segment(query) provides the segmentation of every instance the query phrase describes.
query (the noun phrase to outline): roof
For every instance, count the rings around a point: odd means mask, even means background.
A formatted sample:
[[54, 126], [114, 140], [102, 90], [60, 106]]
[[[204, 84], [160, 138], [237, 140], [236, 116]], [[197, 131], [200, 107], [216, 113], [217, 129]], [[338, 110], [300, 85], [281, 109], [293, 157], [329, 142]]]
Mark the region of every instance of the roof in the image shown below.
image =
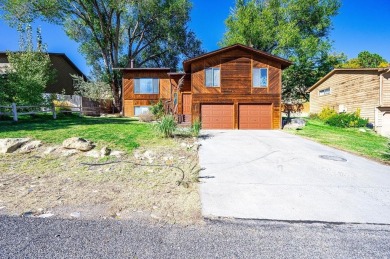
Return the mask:
[[117, 70], [132, 71], [168, 71], [168, 72], [172, 70], [169, 68], [113, 68]]
[[322, 78], [307, 90], [306, 92], [310, 92], [312, 91], [329, 78], [334, 74], [339, 71], [372, 71], [381, 73], [382, 72], [389, 72], [390, 68], [390, 67], [388, 68], [336, 68], [334, 69]]
[[[86, 79], [87, 79], [87, 77], [73, 62], [67, 57], [65, 53], [58, 53], [48, 52], [49, 56], [59, 56], [63, 58], [70, 66]], [[7, 53], [8, 52], [0, 51], [0, 55], [6, 55]]]
[[257, 49], [240, 44], [236, 44], [216, 50], [199, 56], [186, 60], [183, 62], [183, 66], [185, 71], [189, 71], [189, 65], [195, 61], [207, 58], [221, 53], [235, 49], [242, 49], [246, 51], [254, 53], [279, 63], [282, 65], [282, 69], [284, 69], [293, 64], [292, 62], [288, 60], [271, 54]]

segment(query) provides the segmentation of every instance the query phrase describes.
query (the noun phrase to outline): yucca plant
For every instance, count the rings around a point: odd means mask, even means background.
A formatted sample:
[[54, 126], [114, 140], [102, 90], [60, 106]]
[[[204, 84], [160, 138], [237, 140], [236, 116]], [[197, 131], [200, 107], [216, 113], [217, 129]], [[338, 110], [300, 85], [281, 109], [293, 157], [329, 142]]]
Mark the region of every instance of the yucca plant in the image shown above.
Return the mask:
[[173, 137], [173, 134], [177, 126], [176, 120], [175, 120], [174, 116], [170, 115], [167, 115], [163, 116], [160, 122], [156, 125], [157, 129], [165, 138], [172, 137]]
[[200, 133], [201, 127], [202, 129], [201, 123], [199, 119], [196, 119], [192, 125], [191, 130], [191, 132], [194, 137], [198, 137]]

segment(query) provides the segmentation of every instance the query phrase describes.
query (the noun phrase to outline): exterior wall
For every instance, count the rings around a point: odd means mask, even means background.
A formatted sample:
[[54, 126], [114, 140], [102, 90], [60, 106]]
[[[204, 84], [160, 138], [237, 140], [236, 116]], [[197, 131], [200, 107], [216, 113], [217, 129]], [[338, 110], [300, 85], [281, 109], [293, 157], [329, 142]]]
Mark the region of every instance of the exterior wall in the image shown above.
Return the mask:
[[387, 74], [383, 74], [382, 83], [382, 103], [381, 107], [382, 106], [390, 107], [390, 73], [385, 73]]
[[[218, 55], [196, 61], [191, 64], [192, 98], [192, 120], [200, 119], [202, 104], [234, 104], [234, 128], [238, 129], [238, 120], [239, 104], [272, 104], [272, 129], [279, 129], [281, 126], [281, 67], [279, 63], [273, 62], [266, 59], [243, 50], [236, 49], [224, 52]], [[252, 88], [252, 67], [261, 68], [268, 68], [268, 78], [269, 82], [267, 88]], [[221, 79], [220, 87], [205, 87], [205, 68], [209, 67], [220, 67]]]
[[[160, 100], [167, 100], [171, 98], [171, 81], [166, 71], [128, 71], [124, 70], [123, 73], [123, 97], [124, 111], [123, 109], [124, 116], [130, 117], [134, 117], [134, 106], [149, 106], [156, 103]], [[159, 94], [134, 94], [134, 78], [159, 78]]]
[[[324, 107], [328, 106], [339, 112], [339, 105], [344, 105], [347, 112], [354, 112], [358, 109], [361, 109], [361, 117], [368, 118], [371, 123], [375, 123], [375, 110], [379, 105], [379, 90], [380, 86], [379, 81], [379, 76], [377, 71], [336, 71], [333, 75], [321, 84], [310, 93], [310, 113], [319, 113]], [[330, 95], [319, 96], [319, 91], [330, 87], [331, 91]]]

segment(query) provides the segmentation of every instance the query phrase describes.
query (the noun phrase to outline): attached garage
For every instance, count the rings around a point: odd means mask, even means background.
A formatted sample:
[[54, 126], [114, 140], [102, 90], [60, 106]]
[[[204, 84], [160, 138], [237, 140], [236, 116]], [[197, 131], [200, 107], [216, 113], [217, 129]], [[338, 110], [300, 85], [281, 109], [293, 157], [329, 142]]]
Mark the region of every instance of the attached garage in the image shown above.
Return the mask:
[[272, 105], [248, 105], [239, 105], [239, 129], [272, 129]]
[[205, 105], [201, 105], [201, 111], [202, 129], [234, 129], [234, 106], [231, 104], [226, 105], [218, 104], [209, 104]]

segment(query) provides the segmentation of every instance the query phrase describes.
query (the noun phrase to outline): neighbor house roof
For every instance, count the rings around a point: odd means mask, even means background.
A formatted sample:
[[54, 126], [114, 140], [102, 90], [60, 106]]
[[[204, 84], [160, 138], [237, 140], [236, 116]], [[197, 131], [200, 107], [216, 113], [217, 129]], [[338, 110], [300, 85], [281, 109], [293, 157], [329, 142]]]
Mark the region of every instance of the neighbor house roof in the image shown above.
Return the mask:
[[204, 59], [221, 53], [235, 49], [240, 49], [257, 54], [266, 58], [270, 60], [272, 60], [281, 64], [282, 68], [283, 69], [293, 64], [292, 62], [288, 60], [271, 54], [257, 49], [240, 44], [235, 44], [230, 46], [229, 46], [201, 55], [184, 61], [183, 64], [184, 70], [187, 71], [190, 69], [190, 64], [198, 60]]
[[380, 73], [383, 72], [389, 71], [390, 67], [388, 68], [336, 68], [334, 69], [322, 78], [307, 90], [306, 92], [311, 92], [334, 74], [337, 72], [342, 71], [351, 71], [355, 72], [360, 71], [375, 71]]

